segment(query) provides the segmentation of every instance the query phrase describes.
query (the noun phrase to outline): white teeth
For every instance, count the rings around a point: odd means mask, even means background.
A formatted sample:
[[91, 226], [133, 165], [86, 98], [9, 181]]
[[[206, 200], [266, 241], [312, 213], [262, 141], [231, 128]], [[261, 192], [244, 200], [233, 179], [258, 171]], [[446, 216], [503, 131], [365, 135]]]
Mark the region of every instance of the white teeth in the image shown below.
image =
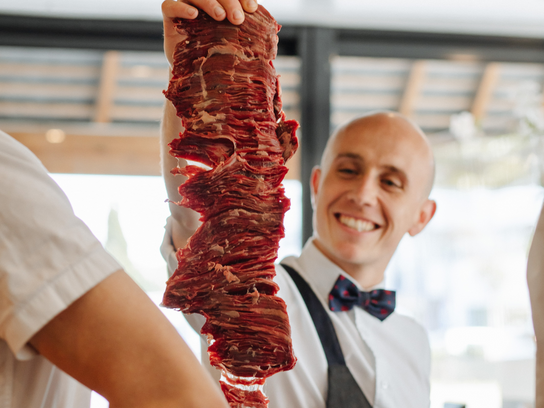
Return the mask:
[[374, 229], [374, 224], [370, 222], [350, 217], [344, 215], [340, 215], [339, 219], [341, 223], [360, 232], [366, 231], [370, 231]]

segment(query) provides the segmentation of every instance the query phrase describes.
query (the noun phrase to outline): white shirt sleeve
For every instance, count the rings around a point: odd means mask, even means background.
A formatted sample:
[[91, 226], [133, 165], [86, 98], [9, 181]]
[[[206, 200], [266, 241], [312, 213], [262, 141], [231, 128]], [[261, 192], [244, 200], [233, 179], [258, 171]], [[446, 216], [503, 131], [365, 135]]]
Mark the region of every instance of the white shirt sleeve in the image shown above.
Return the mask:
[[168, 216], [165, 228], [165, 234], [161, 245], [160, 252], [167, 264], [167, 274], [169, 279], [172, 276], [177, 268], [178, 262], [176, 256], [176, 251], [173, 243], [172, 236], [172, 218]]
[[67, 198], [60, 188], [48, 175], [46, 170], [37, 158], [25, 147], [4, 133], [0, 132], [0, 339], [5, 340], [12, 352], [20, 359], [30, 359], [36, 352], [26, 344], [30, 338], [55, 316], [109, 275], [122, 268], [104, 249], [85, 224], [75, 216]]

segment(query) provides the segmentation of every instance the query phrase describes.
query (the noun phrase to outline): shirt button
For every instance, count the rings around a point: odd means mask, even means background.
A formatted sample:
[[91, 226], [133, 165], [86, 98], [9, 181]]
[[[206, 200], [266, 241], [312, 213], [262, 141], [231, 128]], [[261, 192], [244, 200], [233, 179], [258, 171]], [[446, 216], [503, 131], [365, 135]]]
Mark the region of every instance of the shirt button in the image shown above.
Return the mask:
[[385, 390], [387, 390], [389, 387], [389, 383], [385, 381], [382, 381], [381, 384], [381, 388]]

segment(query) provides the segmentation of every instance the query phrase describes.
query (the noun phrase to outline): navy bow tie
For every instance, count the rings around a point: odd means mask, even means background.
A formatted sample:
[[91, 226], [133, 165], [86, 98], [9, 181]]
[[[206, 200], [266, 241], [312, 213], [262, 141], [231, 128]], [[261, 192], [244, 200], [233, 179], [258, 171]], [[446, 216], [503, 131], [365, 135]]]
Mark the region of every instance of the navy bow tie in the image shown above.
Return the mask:
[[338, 312], [351, 310], [354, 306], [358, 306], [362, 308], [370, 314], [382, 321], [386, 319], [394, 311], [395, 305], [395, 292], [381, 289], [375, 290], [368, 292], [361, 291], [348, 279], [340, 275], [329, 295], [329, 306], [331, 311]]

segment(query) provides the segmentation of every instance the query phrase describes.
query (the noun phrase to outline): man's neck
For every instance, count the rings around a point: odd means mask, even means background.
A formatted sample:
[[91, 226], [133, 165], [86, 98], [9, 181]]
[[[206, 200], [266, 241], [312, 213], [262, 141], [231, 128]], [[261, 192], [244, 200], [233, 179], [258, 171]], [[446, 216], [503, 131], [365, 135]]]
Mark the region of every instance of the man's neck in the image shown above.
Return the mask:
[[383, 282], [386, 265], [385, 266], [374, 264], [370, 265], [362, 264], [357, 264], [344, 261], [335, 257], [321, 245], [317, 239], [313, 239], [314, 246], [326, 257], [356, 281], [358, 282], [363, 289], [367, 290], [376, 286]]

